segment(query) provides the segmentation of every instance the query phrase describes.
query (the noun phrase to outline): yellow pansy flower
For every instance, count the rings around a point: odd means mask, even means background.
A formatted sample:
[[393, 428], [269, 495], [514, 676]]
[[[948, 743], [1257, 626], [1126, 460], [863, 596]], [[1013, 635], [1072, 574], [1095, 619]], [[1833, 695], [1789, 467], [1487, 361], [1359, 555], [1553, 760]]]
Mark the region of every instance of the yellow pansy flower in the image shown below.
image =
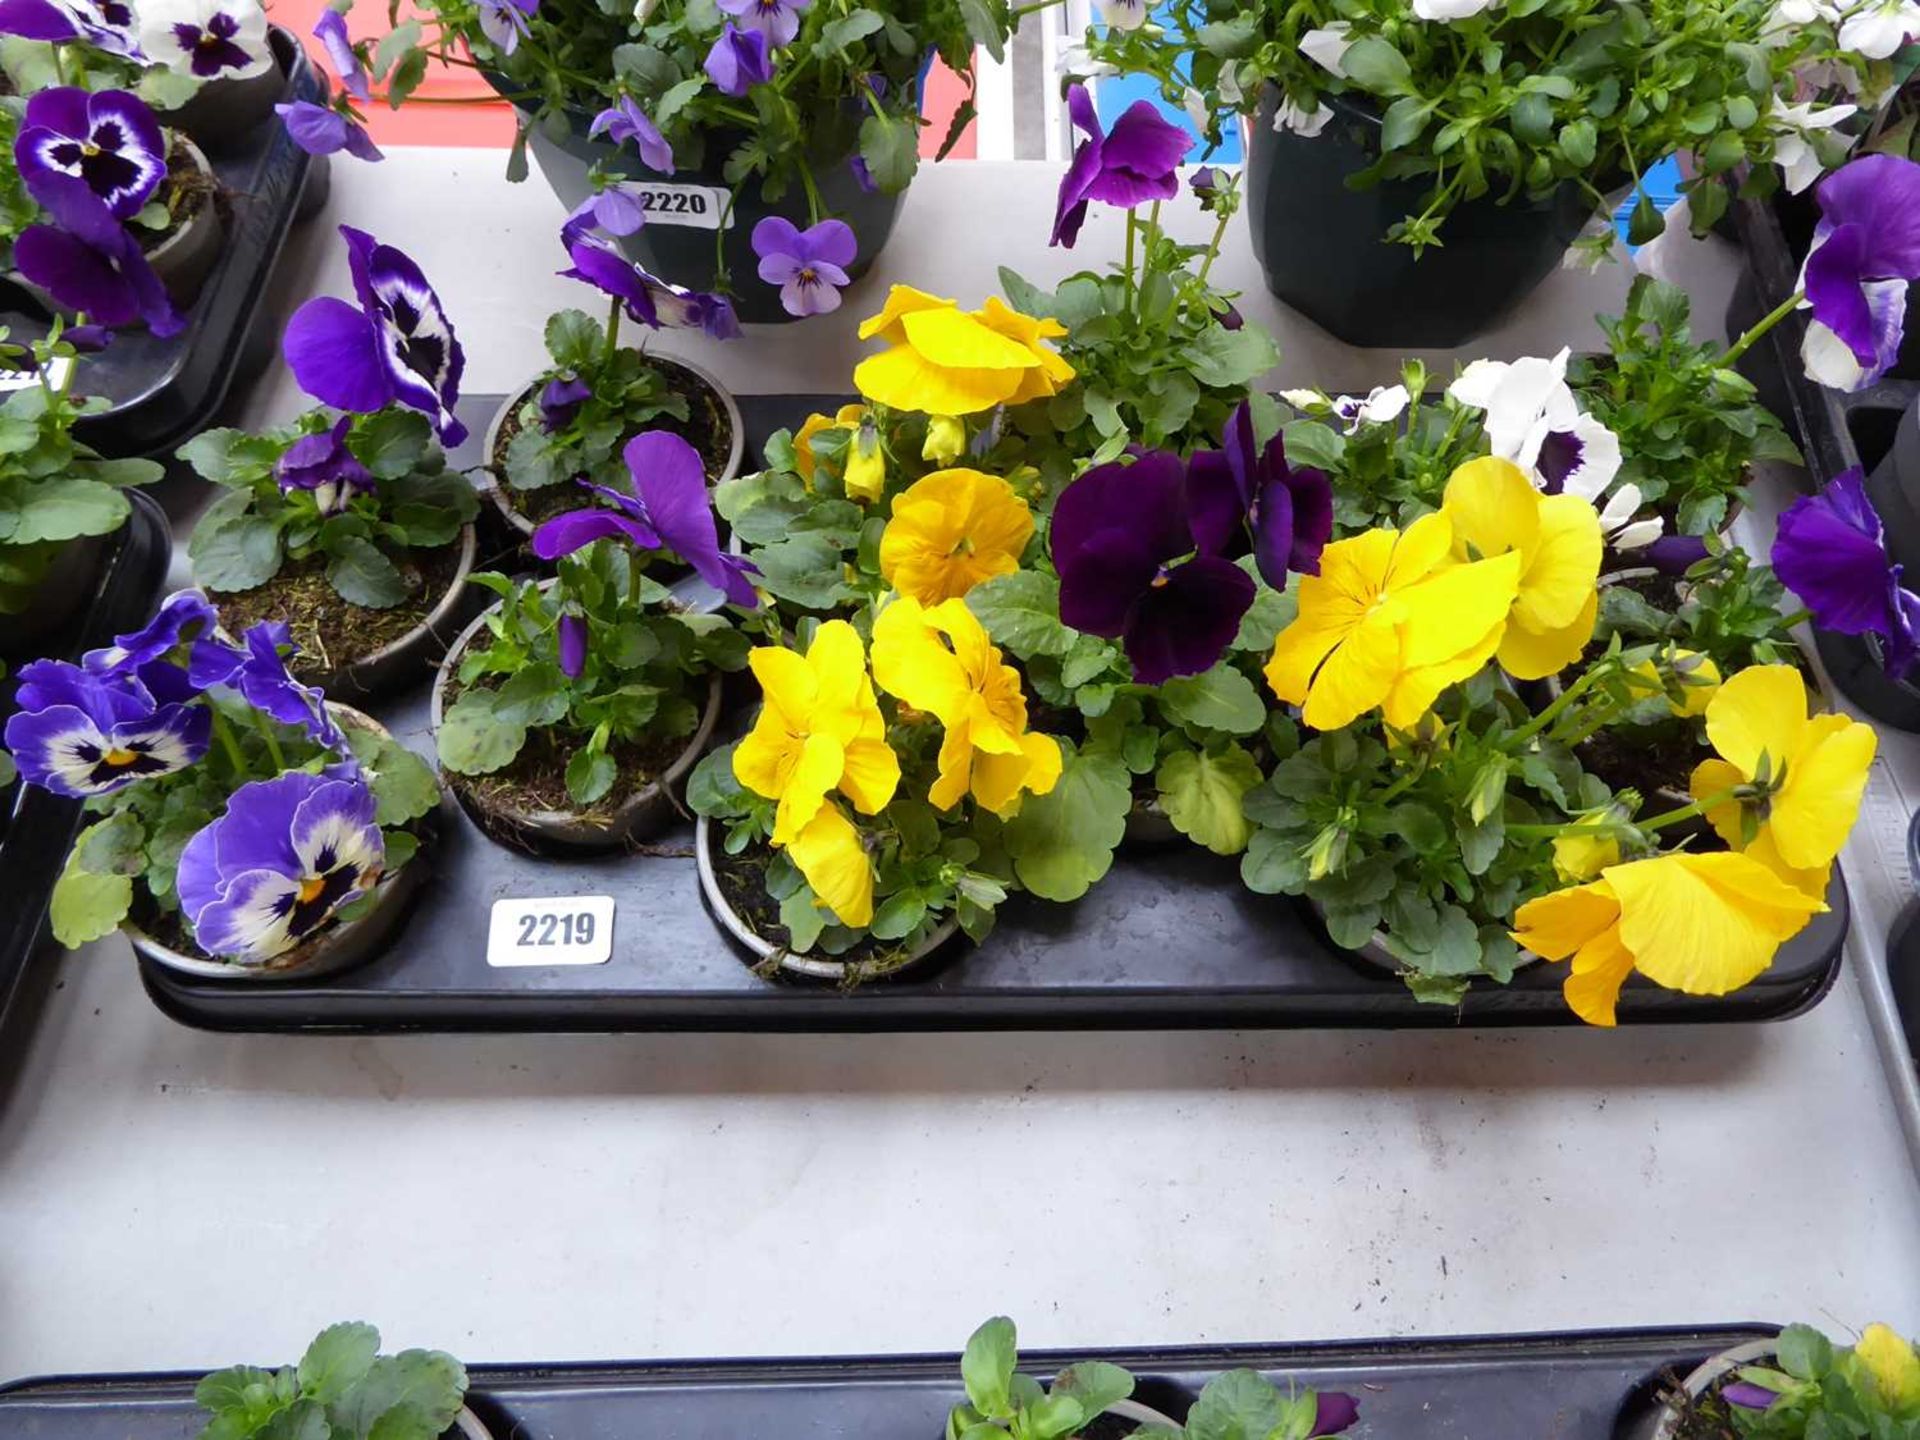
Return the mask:
[[898, 592], [929, 606], [965, 595], [979, 581], [1015, 571], [1034, 530], [1031, 511], [1006, 480], [971, 469], [957, 468], [930, 473], [897, 496], [878, 551], [882, 575]]
[[1543, 496], [1509, 460], [1485, 456], [1459, 467], [1447, 482], [1442, 509], [1453, 525], [1453, 556], [1463, 562], [1514, 552], [1520, 556], [1520, 574], [1510, 617], [1497, 654], [1502, 668], [1517, 679], [1540, 679], [1557, 672], [1580, 657], [1592, 635], [1598, 607], [1597, 581], [1604, 545], [1598, 517], [1591, 503], [1577, 495]]
[[872, 412], [865, 405], [851, 404], [842, 407], [832, 419], [817, 413], [810, 416], [793, 439], [796, 468], [808, 490], [815, 490], [818, 462], [809, 443], [816, 435], [832, 430], [849, 431], [849, 442], [845, 453], [843, 484], [849, 498], [868, 503], [879, 499], [884, 491], [885, 459]]
[[930, 417], [922, 450], [922, 459], [941, 465], [950, 465], [966, 452], [968, 442], [964, 423], [958, 417], [937, 415]]
[[1445, 688], [1475, 673], [1499, 647], [1516, 594], [1521, 556], [1509, 553], [1465, 565], [1451, 561], [1452, 525], [1443, 513], [1423, 516], [1402, 532], [1381, 528], [1326, 546], [1318, 575], [1301, 577], [1296, 618], [1277, 638], [1265, 675], [1280, 700], [1302, 705], [1305, 723], [1318, 730], [1339, 729], [1378, 705], [1390, 725], [1404, 729], [1418, 722]]
[[880, 687], [915, 709], [937, 716], [945, 730], [937, 780], [927, 797], [936, 808], [946, 811], [970, 791], [982, 806], [1006, 819], [1017, 813], [1023, 794], [1048, 794], [1062, 773], [1062, 758], [1058, 743], [1050, 736], [1027, 730], [1027, 707], [1017, 671], [1003, 663], [1002, 655], [961, 599], [926, 607], [904, 595], [890, 602], [875, 622], [872, 652], [873, 674]]
[[1571, 830], [1558, 836], [1552, 842], [1553, 866], [1562, 879], [1585, 882], [1620, 861], [1619, 841], [1605, 830]]
[[862, 361], [855, 370], [855, 387], [872, 402], [895, 408], [944, 416], [962, 416], [1055, 393], [1074, 377], [1074, 369], [1043, 341], [1062, 338], [1068, 333], [1058, 322], [1024, 316], [995, 299], [979, 312], [962, 312], [956, 302], [897, 284], [890, 292], [884, 310], [860, 326], [861, 339], [881, 339], [888, 348]]
[[1676, 717], [1695, 718], [1703, 715], [1720, 688], [1722, 678], [1717, 666], [1710, 657], [1682, 647], [1668, 647], [1658, 657], [1647, 659], [1628, 673], [1641, 682], [1635, 693], [1644, 688], [1649, 699], [1653, 693], [1665, 694], [1667, 687], [1664, 672], [1674, 678], [1682, 689], [1682, 699], [1677, 702], [1668, 696], [1668, 707]]
[[854, 827], [826, 797], [836, 789], [862, 813], [875, 814], [891, 800], [900, 779], [899, 761], [888, 745], [859, 634], [844, 620], [821, 624], [805, 656], [781, 647], [756, 647], [748, 662], [764, 693], [764, 703], [752, 730], [735, 749], [732, 769], [743, 787], [778, 802], [771, 843], [786, 848], [823, 901], [831, 889], [852, 907], [829, 901], [843, 923], [863, 926], [871, 916], [871, 875], [867, 877], [865, 914], [844, 872], [850, 857], [846, 839]]
[[1838, 714], [1809, 715], [1809, 696], [1798, 670], [1788, 665], [1752, 666], [1724, 681], [1705, 709], [1707, 736], [1719, 758], [1704, 760], [1693, 771], [1689, 789], [1696, 802], [1707, 802], [1744, 786], [1766, 785], [1766, 797], [1752, 801], [1759, 824], [1752, 841], [1747, 841], [1742, 801], [1730, 800], [1707, 809], [1706, 816], [1724, 840], [1818, 897], [1825, 892], [1831, 865], [1854, 825], [1878, 741], [1872, 727]]
[[817, 898], [843, 925], [862, 929], [871, 923], [874, 910], [874, 872], [858, 829], [836, 802], [827, 801], [785, 849]]
[[1909, 1411], [1920, 1411], [1920, 1358], [1913, 1344], [1885, 1324], [1875, 1323], [1868, 1326], [1853, 1351], [1871, 1378], [1877, 1394], [1886, 1407], [1897, 1414]]
[[1518, 910], [1512, 935], [1518, 944], [1548, 960], [1572, 960], [1562, 991], [1572, 1010], [1591, 1025], [1613, 1026], [1620, 987], [1634, 969], [1663, 986], [1690, 994], [1721, 995], [1744, 986], [1768, 968], [1779, 945], [1797, 933], [1826, 906], [1747, 856], [1728, 852], [1679, 852], [1605, 868], [1597, 880], [1534, 899]]

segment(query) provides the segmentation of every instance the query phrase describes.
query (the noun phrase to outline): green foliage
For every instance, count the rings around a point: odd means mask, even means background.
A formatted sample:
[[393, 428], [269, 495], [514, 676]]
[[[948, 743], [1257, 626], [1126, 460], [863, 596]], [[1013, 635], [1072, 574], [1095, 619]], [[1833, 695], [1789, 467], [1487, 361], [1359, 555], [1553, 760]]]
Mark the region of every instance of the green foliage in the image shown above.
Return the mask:
[[464, 476], [450, 469], [424, 415], [393, 405], [371, 414], [352, 417], [345, 447], [373, 478], [367, 486], [282, 487], [277, 474], [282, 457], [300, 440], [330, 431], [336, 418], [322, 409], [310, 411], [289, 427], [262, 434], [216, 428], [197, 435], [176, 453], [204, 478], [226, 489], [198, 522], [187, 545], [196, 580], [215, 592], [241, 592], [269, 582], [290, 561], [324, 560], [329, 585], [345, 604], [366, 609], [388, 609], [410, 598], [401, 567], [415, 551], [449, 545], [478, 512], [478, 495]]
[[1005, 826], [1005, 843], [1023, 887], [1046, 899], [1063, 902], [1078, 899], [1106, 875], [1124, 832], [1133, 797], [1127, 767], [1113, 755], [1090, 749], [1066, 754], [1063, 771], [1053, 790], [1044, 796], [1027, 796], [1019, 814]]
[[1594, 641], [1602, 646], [1616, 634], [1628, 645], [1662, 641], [1707, 656], [1725, 677], [1754, 664], [1803, 664], [1800, 650], [1790, 631], [1794, 619], [1786, 610], [1787, 592], [1769, 567], [1754, 564], [1745, 551], [1712, 535], [1705, 540], [1711, 553], [1673, 586], [1679, 603], [1660, 605], [1639, 590], [1623, 583], [1603, 586]]
[[981, 1325], [971, 1336], [962, 1357], [961, 1370], [968, 1401], [950, 1411], [946, 1428], [947, 1440], [1066, 1440], [1077, 1434], [1111, 1406], [1132, 1396], [1135, 1378], [1123, 1368], [1103, 1361], [1084, 1362], [1062, 1369], [1049, 1388], [1018, 1372], [1017, 1337], [1013, 1321], [997, 1316]]
[[1685, 1406], [1681, 1434], [1692, 1434], [1691, 1424], [1706, 1434], [1735, 1434], [1746, 1440], [1920, 1440], [1920, 1362], [1914, 1362], [1910, 1343], [1878, 1326], [1881, 1349], [1872, 1350], [1866, 1340], [1853, 1347], [1839, 1347], [1811, 1325], [1790, 1325], [1780, 1332], [1771, 1363], [1742, 1366], [1730, 1377], [1773, 1391], [1778, 1398], [1764, 1410], [1732, 1406], [1713, 1392]]
[[1256, 1371], [1241, 1369], [1221, 1373], [1206, 1383], [1175, 1440], [1314, 1440], [1319, 1407], [1317, 1394], [1313, 1390], [1290, 1387], [1284, 1391]]
[[378, 1355], [380, 1333], [365, 1323], [341, 1323], [319, 1333], [297, 1365], [270, 1371], [242, 1365], [209, 1374], [195, 1386], [195, 1400], [210, 1416], [198, 1440], [437, 1440], [453, 1423], [463, 1405], [468, 1379], [462, 1363], [444, 1352], [412, 1349], [389, 1356]]

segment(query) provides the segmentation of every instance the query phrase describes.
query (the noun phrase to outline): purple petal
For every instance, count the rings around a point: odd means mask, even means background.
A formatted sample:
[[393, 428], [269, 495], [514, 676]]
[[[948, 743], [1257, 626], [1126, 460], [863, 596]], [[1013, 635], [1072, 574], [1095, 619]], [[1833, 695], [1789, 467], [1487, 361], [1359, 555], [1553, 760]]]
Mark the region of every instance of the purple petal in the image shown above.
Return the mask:
[[1843, 166], [1821, 182], [1816, 194], [1824, 218], [1837, 229], [1857, 227], [1865, 242], [1860, 255], [1861, 274], [1867, 278], [1920, 280], [1920, 163], [1892, 154], [1868, 153]]
[[697, 451], [680, 436], [659, 429], [635, 436], [623, 449], [623, 458], [633, 478], [635, 490], [664, 547], [682, 557], [706, 583], [726, 592], [730, 601], [751, 608], [758, 602], [751, 586], [721, 552], [703, 464]]
[[1667, 575], [1682, 576], [1695, 564], [1706, 558], [1708, 552], [1704, 540], [1693, 536], [1663, 535], [1640, 549], [1639, 553], [1657, 570]]
[[1837, 633], [1891, 635], [1893, 624], [1888, 595], [1889, 560], [1880, 539], [1880, 525], [1865, 495], [1862, 473], [1857, 467], [1836, 477], [1821, 494], [1796, 500], [1779, 518], [1771, 558], [1776, 574], [1812, 612], [1816, 625]]
[[1086, 197], [1128, 208], [1149, 200], [1175, 198], [1179, 192], [1178, 167], [1193, 143], [1185, 130], [1168, 122], [1149, 100], [1135, 101], [1107, 134], [1102, 145], [1099, 173], [1086, 189]]
[[349, 37], [344, 13], [327, 7], [313, 28], [312, 34], [321, 41], [346, 91], [361, 101], [370, 101], [371, 93], [368, 78]]
[[[1331, 481], [1325, 473], [1314, 467], [1292, 468], [1286, 464], [1282, 439], [1277, 435], [1268, 448], [1270, 460], [1289, 495], [1292, 514], [1292, 542], [1285, 556], [1286, 568], [1297, 574], [1319, 575], [1321, 553], [1332, 538], [1334, 527], [1334, 501]], [[1259, 530], [1264, 523], [1264, 513], [1255, 516], [1257, 554]], [[1283, 581], [1268, 576], [1269, 583], [1280, 589]], [[1262, 561], [1262, 574], [1267, 575], [1266, 563]]]
[[560, 616], [557, 633], [560, 669], [569, 678], [578, 678], [584, 670], [589, 626], [583, 616], [569, 612]]
[[359, 309], [336, 297], [320, 297], [304, 303], [288, 324], [282, 340], [282, 353], [302, 389], [317, 399], [340, 410], [369, 413], [383, 408], [394, 399], [393, 382], [381, 361], [375, 323]]
[[1316, 1412], [1311, 1434], [1314, 1439], [1341, 1434], [1357, 1422], [1359, 1411], [1357, 1398], [1342, 1392], [1317, 1392], [1316, 1397]]
[[1863, 283], [1867, 275], [1863, 267], [1869, 238], [1859, 226], [1847, 225], [1834, 230], [1808, 255], [1804, 275], [1805, 293], [1815, 319], [1832, 330], [1851, 351], [1863, 367], [1873, 364], [1877, 356], [1873, 318]]
[[568, 249], [573, 266], [560, 274], [595, 286], [611, 297], [623, 301], [629, 315], [639, 323], [658, 328], [660, 321], [654, 297], [647, 283], [648, 277], [620, 253], [589, 235], [578, 238]]
[[1188, 460], [1187, 489], [1190, 526], [1197, 548], [1206, 553], [1223, 553], [1242, 532], [1247, 519], [1248, 507], [1228, 455], [1219, 451], [1198, 451]]
[[1722, 1386], [1719, 1392], [1720, 1397], [1729, 1404], [1745, 1409], [1764, 1411], [1772, 1406], [1779, 1397], [1777, 1393], [1760, 1385], [1744, 1381], [1736, 1381]]
[[[799, 256], [800, 232], [790, 220], [778, 215], [769, 215], [757, 223], [751, 235], [752, 249], [763, 261], [774, 260], [796, 261]], [[762, 268], [762, 278], [772, 280]]]
[[1100, 175], [1103, 138], [1091, 97], [1084, 85], [1076, 84], [1068, 90], [1068, 106], [1072, 123], [1090, 137], [1077, 147], [1059, 189], [1054, 227], [1049, 244], [1071, 249], [1076, 242], [1086, 215], [1090, 188]]
[[131, 288], [110, 259], [70, 232], [45, 225], [32, 225], [16, 239], [13, 249], [13, 264], [32, 283], [48, 292], [63, 308], [84, 313], [103, 324], [118, 328], [138, 320], [138, 304]]
[[878, 192], [879, 187], [863, 157], [857, 154], [849, 160], [849, 167], [857, 184], [863, 193], [871, 195]]
[[640, 550], [660, 549], [661, 537], [646, 524], [620, 512], [596, 506], [564, 513], [542, 523], [535, 531], [529, 543], [535, 555], [542, 559], [553, 560], [569, 555], [599, 539], [617, 537], [623, 538]]
[[1175, 677], [1202, 673], [1216, 665], [1237, 633], [1242, 618], [1258, 593], [1254, 579], [1232, 562], [1216, 556], [1200, 555], [1165, 571], [1159, 581], [1142, 592], [1122, 640], [1138, 684], [1156, 685]]
[[742, 31], [730, 21], [708, 53], [703, 68], [718, 90], [734, 98], [744, 97], [753, 86], [766, 83], [773, 77], [767, 35], [755, 30]]
[[63, 41], [79, 37], [83, 32], [71, 16], [46, 0], [0, 0], [0, 33], [35, 41]]
[[1116, 637], [1122, 632], [1133, 607], [1156, 580], [1163, 565], [1195, 548], [1188, 521], [1185, 468], [1172, 456], [1153, 452], [1130, 465], [1116, 463], [1093, 468], [1064, 489], [1057, 503], [1051, 527], [1052, 554], [1061, 580], [1061, 615], [1065, 624], [1089, 633]]

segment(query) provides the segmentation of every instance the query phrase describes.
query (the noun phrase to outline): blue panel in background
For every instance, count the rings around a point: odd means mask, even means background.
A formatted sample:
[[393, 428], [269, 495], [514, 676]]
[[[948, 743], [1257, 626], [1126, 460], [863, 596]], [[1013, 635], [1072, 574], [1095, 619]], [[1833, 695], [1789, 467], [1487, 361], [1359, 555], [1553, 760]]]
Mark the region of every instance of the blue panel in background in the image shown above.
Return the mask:
[[[1663, 214], [1680, 198], [1681, 172], [1676, 158], [1669, 157], [1643, 171], [1640, 188]], [[1622, 240], [1626, 239], [1631, 213], [1637, 198], [1636, 194], [1628, 194], [1615, 213], [1615, 226]]]

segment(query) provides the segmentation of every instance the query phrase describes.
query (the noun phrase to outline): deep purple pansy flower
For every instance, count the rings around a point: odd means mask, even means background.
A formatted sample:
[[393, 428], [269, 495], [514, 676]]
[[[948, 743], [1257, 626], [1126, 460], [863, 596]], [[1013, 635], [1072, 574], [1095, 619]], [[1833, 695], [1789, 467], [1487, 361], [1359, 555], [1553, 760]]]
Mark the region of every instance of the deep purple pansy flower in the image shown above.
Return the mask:
[[13, 252], [14, 265], [28, 280], [48, 292], [63, 309], [86, 314], [95, 323], [117, 328], [144, 321], [153, 334], [162, 338], [179, 333], [187, 323], [175, 308], [137, 240], [79, 178], [52, 174], [42, 183], [47, 193], [42, 202], [55, 224], [32, 224], [16, 239]]
[[1673, 576], [1684, 576], [1687, 571], [1706, 557], [1708, 553], [1704, 540], [1697, 536], [1663, 535], [1640, 549], [1640, 554], [1659, 572]]
[[759, 572], [750, 562], [721, 551], [703, 463], [697, 451], [683, 438], [664, 430], [649, 430], [631, 439], [622, 453], [633, 484], [630, 492], [579, 482], [611, 502], [614, 508], [595, 507], [565, 513], [542, 524], [532, 536], [531, 547], [539, 558], [553, 561], [599, 539], [620, 536], [641, 550], [667, 549], [682, 558], [706, 583], [723, 592], [729, 602], [743, 608], [756, 608], [759, 601], [748, 576]]
[[1876, 383], [1897, 357], [1903, 334], [1907, 285], [1920, 277], [1920, 163], [1890, 154], [1872, 153], [1852, 161], [1822, 181], [1816, 192], [1822, 213], [1803, 271], [1803, 289], [1812, 313], [1802, 345], [1802, 359], [1808, 375], [1828, 387], [1854, 392]]
[[607, 136], [616, 144], [633, 143], [647, 168], [662, 174], [672, 174], [676, 168], [672, 148], [652, 120], [631, 97], [621, 95], [614, 104], [595, 115], [589, 129], [590, 137]]
[[94, 673], [63, 661], [38, 660], [21, 668], [16, 712], [7, 720], [4, 739], [24, 781], [60, 795], [78, 799], [109, 794], [139, 780], [182, 770], [204, 756], [210, 740], [211, 714], [203, 707], [180, 703], [160, 704], [134, 677]]
[[86, 0], [0, 0], [0, 35], [11, 35], [30, 40], [53, 42], [81, 40], [106, 53], [138, 59], [140, 50], [133, 36], [136, 19], [132, 6], [123, 0], [106, 0], [98, 5]]
[[77, 324], [68, 326], [62, 331], [61, 338], [79, 354], [97, 353], [106, 349], [113, 339], [113, 331], [99, 324]]
[[200, 948], [211, 955], [258, 963], [294, 948], [377, 882], [385, 862], [384, 840], [376, 819], [376, 801], [364, 779], [296, 771], [242, 786], [230, 797], [225, 814], [191, 836], [179, 857], [176, 883], [182, 911]]
[[1891, 562], [1885, 547], [1881, 522], [1866, 494], [1861, 470], [1855, 467], [1834, 478], [1820, 494], [1795, 500], [1779, 517], [1770, 559], [1778, 578], [1805, 603], [1818, 627], [1840, 634], [1880, 636], [1886, 672], [1896, 677], [1906, 677], [1920, 656], [1915, 629], [1920, 626], [1920, 597], [1901, 586], [1901, 567]]
[[718, 0], [720, 10], [737, 19], [742, 27], [759, 32], [765, 36], [769, 44], [776, 48], [790, 44], [797, 36], [801, 23], [800, 14], [811, 7], [812, 0]]
[[858, 246], [854, 231], [841, 220], [825, 219], [803, 231], [781, 216], [767, 216], [756, 225], [750, 240], [759, 259], [758, 274], [765, 283], [781, 286], [782, 307], [790, 314], [803, 317], [832, 312], [842, 304], [840, 290], [851, 282], [845, 267], [854, 263]]
[[625, 182], [616, 182], [588, 196], [568, 214], [561, 228], [561, 244], [570, 250], [576, 241], [596, 229], [617, 236], [631, 235], [644, 227], [646, 210], [638, 187]]
[[752, 87], [770, 82], [774, 73], [767, 35], [757, 30], [743, 30], [729, 22], [710, 50], [704, 62], [704, 69], [712, 83], [723, 93], [735, 98], [744, 97]]
[[588, 624], [583, 615], [568, 611], [560, 616], [557, 629], [559, 664], [562, 673], [569, 678], [579, 678], [585, 667], [588, 633]]
[[1357, 1423], [1359, 1412], [1358, 1400], [1353, 1396], [1343, 1392], [1323, 1391], [1315, 1393], [1316, 1413], [1313, 1427], [1310, 1434], [1315, 1439], [1340, 1435]]
[[201, 81], [247, 78], [267, 72], [275, 64], [268, 40], [268, 26], [261, 0], [138, 0], [139, 42], [146, 59]]
[[1228, 419], [1221, 452], [1197, 452], [1189, 463], [1190, 520], [1197, 546], [1208, 553], [1227, 554], [1241, 535], [1250, 534], [1253, 554], [1261, 576], [1275, 589], [1284, 589], [1288, 573], [1318, 574], [1320, 553], [1332, 537], [1334, 516], [1332, 489], [1328, 477], [1319, 469], [1288, 466], [1283, 439], [1278, 433], [1263, 448], [1258, 445], [1250, 406], [1244, 401]]
[[282, 119], [289, 137], [303, 150], [311, 154], [324, 155], [344, 150], [358, 159], [371, 162], [383, 160], [384, 156], [361, 125], [340, 111], [312, 102], [302, 100], [275, 105], [275, 111]]
[[742, 332], [730, 302], [716, 295], [688, 290], [654, 276], [595, 235], [580, 230], [567, 246], [573, 266], [558, 273], [595, 286], [608, 296], [622, 301], [630, 318], [651, 328], [697, 329], [718, 340], [738, 338]]
[[1147, 201], [1171, 199], [1179, 194], [1178, 168], [1192, 143], [1187, 133], [1164, 119], [1150, 101], [1137, 101], [1123, 113], [1110, 132], [1102, 132], [1092, 97], [1084, 85], [1074, 84], [1068, 92], [1069, 113], [1075, 127], [1088, 137], [1078, 145], [1060, 188], [1051, 244], [1071, 248], [1076, 242], [1090, 202], [1095, 200], [1128, 209]]
[[134, 94], [116, 89], [91, 93], [75, 87], [56, 87], [35, 93], [27, 102], [23, 124], [14, 142], [14, 156], [20, 177], [33, 197], [47, 204], [50, 184], [74, 178], [84, 183], [116, 219], [127, 220], [140, 211], [167, 174], [166, 142], [153, 111]]
[[346, 444], [353, 425], [352, 417], [342, 415], [329, 430], [300, 437], [286, 450], [276, 465], [276, 481], [283, 492], [298, 490], [310, 492], [321, 515], [329, 515], [345, 509], [356, 493], [372, 490], [375, 479]]
[[520, 40], [529, 33], [529, 20], [538, 12], [539, 0], [478, 0], [479, 22], [482, 32], [503, 54], [512, 55], [516, 50]]
[[1722, 1386], [1719, 1392], [1720, 1398], [1727, 1403], [1744, 1409], [1764, 1411], [1770, 1408], [1779, 1398], [1778, 1393], [1764, 1386], [1749, 1381], [1735, 1381]]
[[162, 702], [180, 702], [198, 694], [203, 687], [192, 684], [186, 661], [193, 642], [217, 629], [217, 614], [203, 590], [189, 587], [166, 596], [153, 618], [141, 629], [116, 636], [113, 644], [85, 652], [81, 663], [88, 672], [119, 681], [134, 681]]
[[303, 729], [319, 745], [337, 751], [345, 750], [345, 739], [326, 708], [325, 696], [319, 689], [299, 683], [288, 672], [284, 655], [298, 652], [285, 622], [259, 621], [243, 632], [240, 649], [215, 636], [204, 636], [194, 642], [190, 650], [189, 679], [199, 689], [225, 684], [239, 691], [249, 703], [282, 724]]
[[1116, 462], [1091, 469], [1066, 487], [1056, 504], [1051, 533], [1053, 559], [1060, 578], [1060, 616], [1064, 623], [1083, 632], [1122, 641], [1138, 683], [1154, 686], [1174, 677], [1202, 673], [1218, 662], [1256, 596], [1255, 580], [1233, 562], [1200, 547], [1193, 524], [1187, 467], [1171, 453], [1149, 452], [1130, 464]]
[[358, 100], [366, 102], [372, 99], [369, 77], [349, 37], [344, 13], [331, 7], [324, 9], [312, 32], [322, 43], [344, 89]]
[[582, 405], [592, 394], [591, 385], [575, 375], [561, 375], [549, 380], [537, 398], [543, 432], [553, 434], [570, 424]]
[[340, 226], [360, 307], [332, 296], [308, 300], [287, 324], [282, 351], [301, 386], [317, 399], [342, 410], [369, 414], [397, 401], [430, 417], [444, 445], [458, 445], [468, 430], [454, 415], [465, 356], [441, 303], [416, 263], [402, 252], [353, 227]]

